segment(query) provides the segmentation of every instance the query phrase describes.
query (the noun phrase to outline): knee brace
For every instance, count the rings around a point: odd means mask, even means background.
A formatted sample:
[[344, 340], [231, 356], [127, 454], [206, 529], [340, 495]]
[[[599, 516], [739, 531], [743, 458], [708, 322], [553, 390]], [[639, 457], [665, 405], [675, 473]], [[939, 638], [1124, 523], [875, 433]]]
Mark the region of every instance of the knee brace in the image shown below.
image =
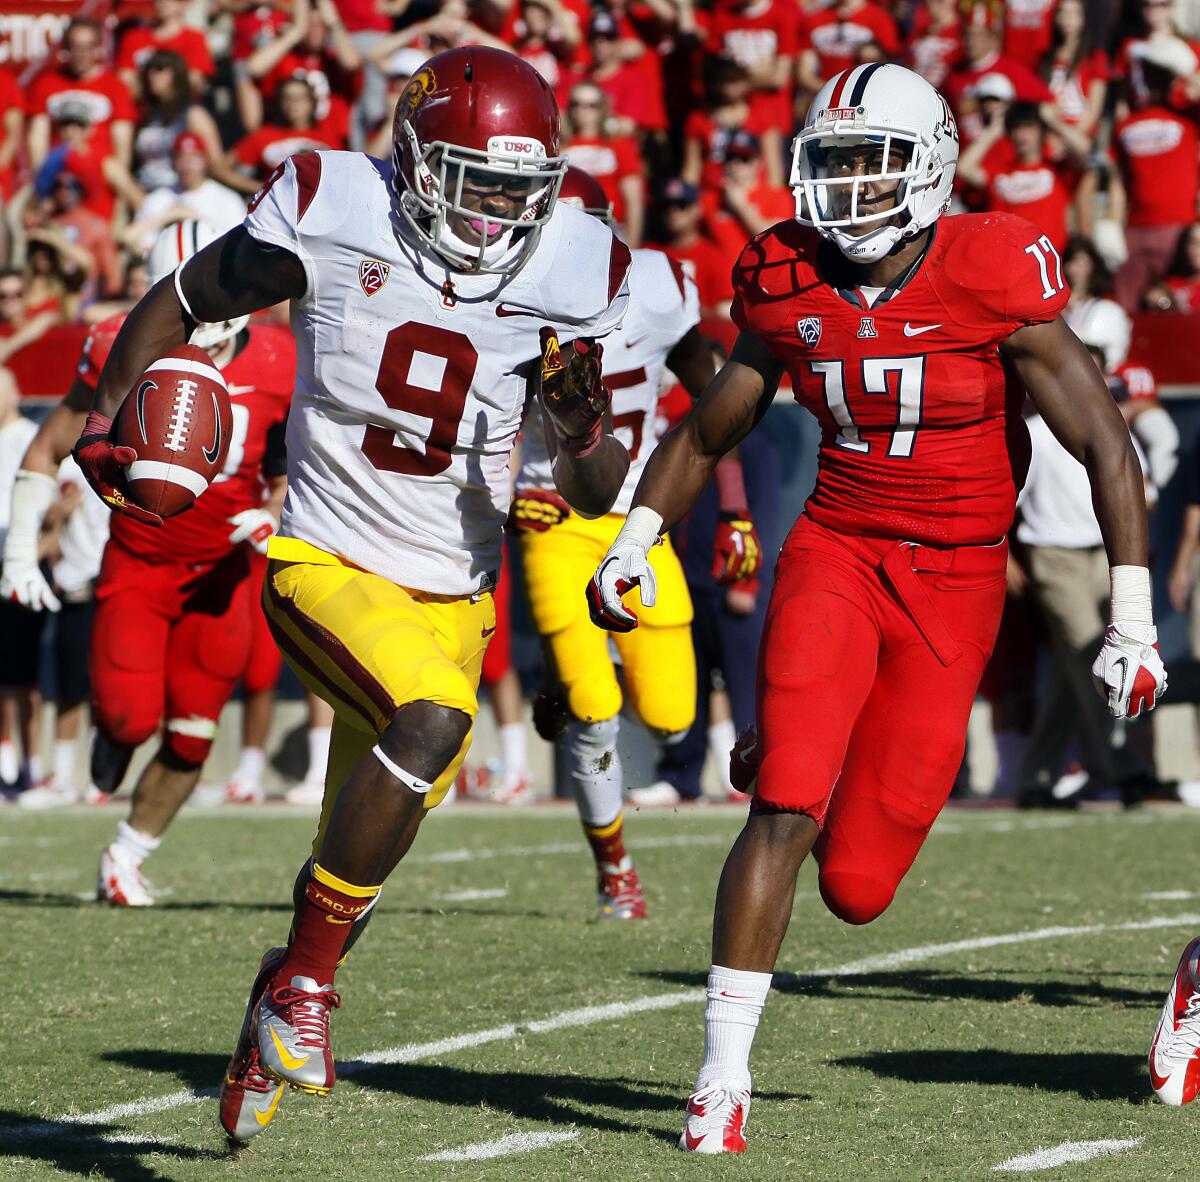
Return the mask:
[[183, 766], [200, 767], [207, 758], [217, 731], [217, 722], [213, 720], [193, 716], [185, 718], [168, 718], [163, 744], [166, 751]]
[[821, 870], [818, 883], [821, 896], [830, 912], [848, 924], [861, 925], [871, 922], [885, 911], [894, 897], [895, 885], [851, 870]]
[[565, 737], [570, 781], [583, 823], [590, 826], [603, 826], [611, 823], [621, 810], [623, 779], [617, 747], [619, 720], [614, 717], [601, 722], [573, 722], [568, 726]]

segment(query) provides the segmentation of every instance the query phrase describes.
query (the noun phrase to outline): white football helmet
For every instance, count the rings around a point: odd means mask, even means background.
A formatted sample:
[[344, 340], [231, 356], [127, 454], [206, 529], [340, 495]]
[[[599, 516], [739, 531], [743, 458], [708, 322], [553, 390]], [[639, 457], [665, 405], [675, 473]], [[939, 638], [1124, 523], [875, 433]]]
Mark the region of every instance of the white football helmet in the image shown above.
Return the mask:
[[[220, 236], [212, 226], [200, 220], [190, 219], [167, 226], [162, 230], [147, 256], [147, 280], [152, 285], [172, 274], [181, 264]], [[245, 316], [210, 324], [199, 324], [188, 342], [207, 350], [237, 335], [248, 323], [250, 317]]]
[[[823, 86], [814, 99], [804, 125], [794, 141], [790, 183], [796, 202], [796, 217], [802, 224], [814, 226], [852, 261], [869, 263], [885, 256], [896, 244], [930, 226], [948, 208], [959, 149], [958, 133], [950, 108], [939, 92], [915, 72], [894, 64], [870, 63], [841, 72]], [[864, 175], [831, 176], [826, 153], [837, 147], [850, 148], [876, 144], [883, 148], [882, 171]], [[879, 212], [858, 212], [864, 186], [883, 182], [896, 185], [895, 205]], [[849, 227], [870, 227], [862, 234], [849, 233]]]
[[1086, 346], [1100, 350], [1103, 356], [1106, 372], [1111, 373], [1127, 359], [1131, 341], [1131, 320], [1122, 307], [1110, 299], [1094, 298], [1068, 309], [1065, 315], [1068, 324]]

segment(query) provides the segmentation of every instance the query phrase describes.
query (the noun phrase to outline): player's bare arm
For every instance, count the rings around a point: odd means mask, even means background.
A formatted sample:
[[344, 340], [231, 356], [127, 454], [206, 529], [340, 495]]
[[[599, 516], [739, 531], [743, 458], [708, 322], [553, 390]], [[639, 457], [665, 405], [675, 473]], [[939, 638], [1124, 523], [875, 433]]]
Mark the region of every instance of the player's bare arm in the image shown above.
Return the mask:
[[660, 535], [677, 524], [690, 511], [713, 474], [720, 459], [750, 433], [772, 401], [784, 368], [755, 336], [741, 332], [725, 365], [714, 377], [690, 414], [656, 448], [640, 481], [629, 517], [587, 589], [593, 623], [613, 631], [628, 631], [637, 626], [637, 617], [622, 605], [621, 596], [638, 585], [644, 606], [654, 606], [656, 591], [648, 554]]
[[1013, 334], [1003, 346], [1037, 407], [1058, 441], [1088, 469], [1094, 507], [1109, 558], [1111, 578], [1111, 620], [1093, 670], [1097, 686], [1116, 717], [1134, 716], [1153, 707], [1166, 688], [1166, 674], [1157, 652], [1148, 563], [1148, 531], [1143, 475], [1125, 422], [1088, 352], [1060, 317], [1047, 323], [1025, 327]]

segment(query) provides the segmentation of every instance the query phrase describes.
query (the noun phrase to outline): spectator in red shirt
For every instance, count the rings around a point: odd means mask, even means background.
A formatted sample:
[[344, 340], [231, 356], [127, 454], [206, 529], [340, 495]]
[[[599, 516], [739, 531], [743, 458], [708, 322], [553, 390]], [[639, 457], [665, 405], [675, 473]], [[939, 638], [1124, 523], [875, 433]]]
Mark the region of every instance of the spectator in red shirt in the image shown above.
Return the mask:
[[708, 48], [711, 52], [732, 58], [746, 69], [751, 85], [750, 100], [754, 122], [790, 130], [794, 124], [792, 82], [798, 45], [796, 9], [784, 0], [716, 0], [709, 21]]
[[132, 97], [124, 83], [101, 65], [101, 30], [98, 22], [85, 18], [74, 18], [63, 34], [60, 69], [43, 71], [34, 82], [30, 92], [28, 148], [31, 169], [36, 170], [41, 166], [51, 148], [61, 141], [58, 113], [63, 103], [81, 103], [86, 106], [99, 151], [104, 155], [113, 155], [127, 168], [131, 166], [133, 135], [136, 110]]
[[[257, 83], [263, 100], [270, 102], [282, 80], [293, 77], [304, 77], [312, 84], [317, 99], [317, 122], [322, 132], [347, 143], [351, 129], [351, 109], [360, 88], [363, 60], [345, 28], [332, 0], [316, 0], [315, 9], [308, 0], [296, 0], [292, 22], [271, 42], [259, 48], [245, 63], [247, 75]], [[245, 129], [252, 132], [261, 124], [261, 111], [258, 122]]]
[[912, 30], [907, 41], [906, 56], [908, 65], [935, 87], [940, 89], [962, 52], [962, 20], [957, 0], [928, 0], [917, 9]]
[[1004, 7], [1004, 30], [1003, 47], [1005, 55], [1031, 69], [1036, 69], [1052, 42], [1053, 29], [1056, 0], [1006, 0]]
[[219, 179], [242, 193], [253, 194], [277, 166], [290, 156], [303, 151], [344, 149], [344, 143], [330, 142], [318, 129], [316, 117], [317, 101], [312, 85], [305, 78], [290, 78], [281, 83], [276, 93], [277, 122], [268, 123], [238, 142], [226, 157], [226, 168]]
[[0, 266], [6, 266], [11, 259], [11, 243], [7, 217], [4, 208], [17, 187], [17, 175], [24, 146], [26, 119], [26, 102], [24, 93], [13, 76], [7, 71], [0, 68]]
[[[1154, 42], [1160, 52], [1168, 42], [1181, 44], [1191, 50], [1196, 60], [1200, 61], [1200, 43], [1183, 37], [1175, 23], [1173, 0], [1142, 0], [1139, 9], [1144, 31], [1138, 36], [1126, 37], [1121, 43], [1116, 55], [1113, 72], [1116, 77], [1129, 80], [1138, 98], [1144, 97], [1144, 89], [1138, 66], [1147, 46]], [[1189, 99], [1195, 102], [1198, 79], [1194, 68], [1190, 76], [1182, 76], [1175, 85], [1178, 105], [1186, 105]]]
[[721, 181], [718, 186], [702, 188], [701, 195], [705, 231], [721, 251], [730, 273], [748, 239], [773, 225], [794, 216], [795, 204], [790, 189], [765, 181], [761, 141], [745, 129], [732, 132], [725, 147]]
[[169, 50], [177, 53], [186, 61], [193, 94], [200, 95], [204, 93], [215, 69], [204, 33], [185, 24], [184, 19], [189, 0], [154, 0], [154, 21], [150, 27], [134, 27], [122, 38], [116, 62], [117, 74], [134, 95], [138, 96], [140, 66], [156, 50]]
[[1106, 86], [1110, 71], [1107, 55], [1100, 49], [1089, 50], [1086, 34], [1086, 11], [1083, 0], [1059, 0], [1054, 16], [1052, 44], [1041, 60], [1039, 72], [1051, 90], [1061, 119], [1066, 124], [1076, 126], [1089, 135], [1094, 133], [1103, 108]]
[[41, 338], [51, 328], [64, 321], [60, 307], [33, 307], [29, 304], [26, 277], [20, 268], [5, 266], [0, 269], [0, 365], [5, 365], [11, 356]]
[[749, 79], [744, 67], [729, 57], [709, 56], [704, 62], [703, 75], [706, 97], [704, 108], [691, 112], [684, 125], [684, 146], [681, 176], [691, 184], [709, 187], [720, 186], [726, 148], [732, 136], [741, 131], [750, 132], [760, 140], [767, 179], [777, 185], [783, 183], [782, 140], [779, 128], [769, 123], [764, 125], [754, 118], [749, 100]]
[[596, 83], [584, 82], [572, 87], [567, 108], [567, 127], [564, 139], [564, 151], [570, 163], [590, 174], [604, 189], [613, 206], [614, 217], [624, 228], [623, 239], [632, 247], [640, 246], [643, 237], [645, 209], [645, 172], [636, 141], [630, 136], [612, 133], [606, 95]]
[[1068, 236], [1068, 215], [1079, 176], [1078, 170], [1066, 163], [1048, 159], [1046, 139], [1047, 127], [1036, 106], [1028, 103], [1012, 103], [1002, 121], [995, 118], [959, 157], [958, 172], [966, 183], [986, 192], [986, 209], [1018, 214], [1042, 229], [1057, 249], [1064, 250]]
[[667, 123], [662, 93], [662, 82], [654, 56], [644, 53], [630, 61], [618, 22], [607, 11], [597, 11], [589, 23], [587, 41], [590, 60], [587, 77], [604, 91], [611, 115], [621, 122], [621, 129], [630, 133], [637, 132], [654, 135], [665, 131]]
[[662, 218], [661, 239], [658, 248], [680, 263], [697, 284], [702, 318], [728, 321], [733, 292], [730, 267], [721, 249], [701, 233], [704, 214], [700, 202], [699, 190], [677, 176], [665, 185], [655, 209]]
[[536, 68], [562, 102], [569, 82], [569, 70], [576, 58], [582, 41], [582, 36], [577, 16], [556, 0], [523, 0], [519, 18], [514, 25], [512, 45], [517, 54]]
[[1168, 42], [1157, 45], [1148, 42], [1140, 54], [1141, 87], [1130, 78], [1131, 114], [1116, 124], [1113, 141], [1121, 176], [1110, 181], [1110, 191], [1122, 189], [1127, 210], [1125, 234], [1128, 258], [1116, 276], [1115, 297], [1130, 315], [1140, 307], [1145, 291], [1164, 277], [1174, 258], [1182, 235], [1196, 218], [1200, 178], [1200, 141], [1195, 124], [1167, 106], [1167, 95], [1178, 77], [1196, 70], [1196, 59], [1187, 48]]
[[202, 142], [211, 162], [219, 161], [223, 154], [219, 132], [212, 116], [203, 106], [193, 100], [187, 64], [177, 52], [157, 49], [142, 61], [139, 71], [140, 112], [134, 143], [133, 175], [145, 192], [174, 185], [177, 179], [172, 162], [173, 145], [181, 134], [190, 133]]
[[387, 79], [372, 63], [373, 53], [393, 28], [393, 17], [402, 16], [410, 7], [410, 0], [336, 0], [336, 8], [355, 48], [366, 65], [363, 72], [361, 91], [352, 111], [351, 141], [356, 150], [364, 147], [370, 136], [371, 131], [380, 120], [392, 114], [386, 106]]
[[814, 94], [828, 79], [860, 62], [859, 52], [870, 43], [876, 43], [891, 58], [900, 52], [900, 41], [894, 20], [889, 12], [868, 0], [836, 0], [831, 6], [812, 13], [802, 20], [799, 42], [798, 78], [801, 89], [809, 95]]
[[1145, 303], [1154, 310], [1173, 311], [1188, 314], [1200, 314], [1200, 222], [1195, 222], [1186, 232], [1181, 240], [1172, 272], [1159, 284], [1152, 287], [1147, 293]]

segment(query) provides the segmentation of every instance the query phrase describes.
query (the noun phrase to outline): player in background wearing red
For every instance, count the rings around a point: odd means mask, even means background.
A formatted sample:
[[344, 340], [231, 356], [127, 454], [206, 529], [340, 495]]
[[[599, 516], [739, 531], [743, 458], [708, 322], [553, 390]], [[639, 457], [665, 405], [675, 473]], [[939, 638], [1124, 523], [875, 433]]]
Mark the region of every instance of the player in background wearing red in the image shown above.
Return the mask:
[[626, 525], [588, 586], [596, 623], [618, 631], [637, 625], [621, 595], [639, 586], [643, 603], [655, 600], [649, 551], [692, 505], [721, 456], [754, 427], [784, 375], [823, 427], [817, 485], [781, 552], [760, 652], [757, 749], [757, 786], [749, 817], [725, 864], [716, 903], [703, 1061], [679, 1144], [706, 1153], [743, 1151], [751, 1087], [749, 1052], [791, 912], [798, 867], [812, 850], [820, 866], [820, 891], [828, 909], [848, 923], [867, 924], [886, 909], [948, 795], [961, 761], [970, 709], [998, 627], [1005, 591], [1006, 541], [1029, 444], [1019, 412], [1024, 393], [1007, 375], [1009, 366], [1057, 437], [1087, 468], [1112, 570], [1111, 621], [1093, 670], [1115, 716], [1133, 716], [1153, 706], [1166, 684], [1153, 624], [1143, 480], [1127, 429], [1091, 357], [1060, 317], [1068, 295], [1053, 246], [1038, 229], [1010, 214], [945, 217], [958, 153], [956, 126], [942, 95], [902, 66], [874, 63], [841, 73], [819, 91], [794, 147], [791, 179], [798, 215], [753, 238], [736, 267], [733, 317], [741, 331], [731, 355], [687, 420], [662, 442], [648, 463]]
[[[207, 349], [228, 383], [233, 413], [233, 433], [225, 469], [187, 512], [156, 527], [131, 514], [115, 514], [97, 586], [90, 659], [96, 740], [92, 757], [92, 781], [105, 793], [117, 790], [135, 749], [162, 729], [162, 744], [135, 785], [130, 814], [100, 858], [98, 898], [120, 906], [151, 906], [155, 896], [140, 872], [143, 861], [157, 848], [168, 825], [194, 789], [216, 733], [218, 718], [244, 667], [260, 588], [251, 586], [248, 548], [262, 552], [275, 529], [286, 485], [282, 432], [293, 386], [294, 346], [284, 329], [247, 326], [246, 316], [198, 328], [192, 341]], [[88, 338], [72, 389], [46, 420], [25, 455], [13, 502], [17, 539], [35, 537], [55, 491], [55, 472], [78, 437], [107, 356], [126, 317], [122, 314], [98, 325]], [[149, 256], [150, 279], [155, 283], [214, 237], [203, 223], [183, 222], [164, 231]], [[27, 561], [13, 569], [6, 563], [4, 592], [33, 609], [57, 606], [35, 563]]]

